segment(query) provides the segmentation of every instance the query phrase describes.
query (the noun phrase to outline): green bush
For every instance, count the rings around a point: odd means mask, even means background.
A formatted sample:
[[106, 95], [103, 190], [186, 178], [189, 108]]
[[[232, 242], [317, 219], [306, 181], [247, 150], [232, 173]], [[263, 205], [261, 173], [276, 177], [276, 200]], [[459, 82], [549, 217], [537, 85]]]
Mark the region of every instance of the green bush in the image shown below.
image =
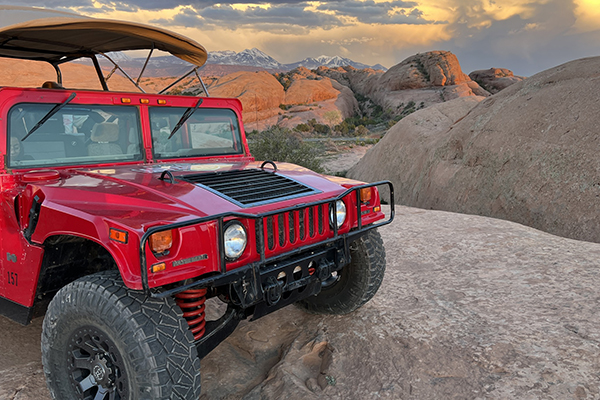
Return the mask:
[[330, 133], [331, 129], [328, 125], [326, 125], [317, 123], [313, 125], [313, 128], [316, 133], [322, 134], [326, 134]]
[[276, 126], [274, 126], [266, 130], [252, 135], [252, 140], [248, 143], [252, 154], [257, 160], [267, 160], [287, 162], [303, 166], [317, 172], [324, 172], [319, 158], [320, 154], [319, 148], [303, 141], [298, 134], [289, 129]]
[[365, 126], [361, 125], [359, 125], [355, 130], [355, 134], [358, 136], [366, 136], [369, 132], [369, 131]]
[[300, 123], [293, 129], [300, 132], [308, 132], [312, 129], [311, 128], [308, 124], [302, 123]]

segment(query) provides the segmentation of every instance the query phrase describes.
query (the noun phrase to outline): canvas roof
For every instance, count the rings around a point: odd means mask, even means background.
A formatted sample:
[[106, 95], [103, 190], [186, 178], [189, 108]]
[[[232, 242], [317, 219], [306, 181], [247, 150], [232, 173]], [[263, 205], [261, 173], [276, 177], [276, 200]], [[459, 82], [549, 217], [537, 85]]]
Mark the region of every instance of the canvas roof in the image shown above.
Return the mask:
[[[163, 50], [181, 59], [197, 66], [201, 66], [206, 62], [207, 53], [204, 47], [187, 37], [163, 29], [136, 23], [104, 19], [84, 18], [74, 15], [52, 13], [50, 18], [40, 18], [18, 23], [0, 28], [0, 57], [5, 57], [45, 61], [57, 63], [66, 58], [70, 59], [97, 54], [117, 51], [151, 49]], [[22, 6], [12, 10], [4, 8], [0, 11], [24, 12]], [[31, 15], [40, 15], [44, 10], [34, 9]]]

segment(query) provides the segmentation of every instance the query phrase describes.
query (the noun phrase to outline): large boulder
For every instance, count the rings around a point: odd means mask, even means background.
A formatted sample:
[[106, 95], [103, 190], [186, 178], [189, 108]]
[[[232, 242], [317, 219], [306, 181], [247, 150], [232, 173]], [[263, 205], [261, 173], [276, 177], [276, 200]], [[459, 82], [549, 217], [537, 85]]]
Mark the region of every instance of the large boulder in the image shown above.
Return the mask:
[[268, 120], [276, 122], [280, 111], [279, 106], [285, 102], [285, 93], [282, 86], [273, 75], [264, 71], [252, 72], [241, 71], [224, 76], [211, 83], [208, 89], [212, 97], [236, 97], [242, 102], [243, 108], [243, 118], [245, 122], [250, 124], [256, 122]]
[[437, 86], [446, 86], [457, 85], [471, 81], [469, 77], [463, 73], [457, 58], [453, 53], [446, 51], [430, 51], [432, 52], [422, 53], [409, 57], [400, 63], [390, 68], [379, 80], [379, 84], [391, 91], [407, 89], [416, 89]]
[[[349, 177], [370, 182], [387, 179], [393, 182], [395, 189], [395, 202], [402, 204], [410, 204], [418, 201], [424, 190], [423, 185], [428, 185], [427, 174], [431, 164], [430, 153], [435, 153], [440, 141], [447, 133], [452, 125], [461, 119], [485, 97], [469, 96], [438, 104], [411, 114], [395, 124], [375, 146], [369, 150], [363, 158], [353, 167], [347, 173]], [[456, 157], [462, 156], [462, 148], [456, 148]], [[388, 193], [384, 189], [383, 194], [387, 199]]]
[[243, 105], [243, 117], [247, 130], [254, 129], [261, 130], [273, 125], [279, 125], [291, 128], [314, 118], [319, 123], [333, 124], [353, 115], [358, 108], [358, 104], [351, 90], [335, 81], [328, 78], [314, 74], [310, 70], [301, 67], [292, 71], [286, 75], [289, 85], [285, 88], [279, 80], [273, 75], [264, 71], [256, 72], [239, 72], [224, 76], [210, 81], [208, 88], [211, 96], [222, 97], [238, 97]]
[[487, 96], [491, 94], [462, 72], [458, 59], [453, 53], [446, 51], [432, 51], [413, 55], [385, 72], [368, 69], [362, 70], [357, 70], [351, 67], [329, 69], [322, 67], [316, 70], [317, 74], [334, 79], [340, 83], [349, 87], [356, 93], [370, 99], [376, 104], [394, 114], [402, 114], [405, 107], [410, 104], [414, 104], [421, 108], [462, 97], [477, 96]]
[[425, 53], [420, 53], [410, 57], [391, 68], [379, 77], [376, 85], [370, 86], [366, 94], [382, 107], [394, 110], [399, 109], [410, 101], [421, 103], [425, 106], [451, 100], [456, 98], [470, 96], [489, 96], [489, 93], [463, 73], [457, 58], [453, 53], [446, 51], [432, 51]]
[[476, 82], [483, 88], [493, 94], [494, 94], [502, 90], [515, 83], [522, 81], [527, 78], [520, 76], [515, 76], [512, 71], [504, 68], [491, 68], [486, 70], [477, 70], [470, 73], [469, 76], [472, 80]]
[[[424, 123], [442, 111], [435, 108], [423, 110], [395, 125], [385, 137], [349, 174], [353, 179], [376, 180], [391, 177], [397, 187], [396, 200], [401, 204], [490, 216], [515, 221], [559, 235], [577, 239], [600, 242], [600, 214], [597, 209], [600, 196], [600, 158], [597, 153], [600, 143], [600, 117], [598, 106], [600, 56], [570, 62], [545, 71], [512, 85], [475, 106], [466, 116], [448, 128], [428, 131], [413, 127], [419, 118]], [[390, 154], [385, 161], [380, 154]]]
[[306, 104], [333, 99], [337, 98], [337, 97], [340, 92], [334, 88], [330, 79], [325, 78], [317, 80], [301, 79], [295, 79], [286, 92], [285, 97], [285, 105], [293, 105]]

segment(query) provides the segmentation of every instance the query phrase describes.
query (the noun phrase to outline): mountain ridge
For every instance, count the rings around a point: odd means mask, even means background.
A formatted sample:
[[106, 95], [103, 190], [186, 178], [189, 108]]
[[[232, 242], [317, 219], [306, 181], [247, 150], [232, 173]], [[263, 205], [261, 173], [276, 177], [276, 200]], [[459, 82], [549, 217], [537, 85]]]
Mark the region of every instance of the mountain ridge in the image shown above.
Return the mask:
[[[329, 56], [323, 55], [316, 57], [309, 57], [297, 62], [285, 64], [281, 63], [266, 53], [257, 48], [252, 48], [238, 52], [227, 50], [209, 52], [205, 68], [211, 71], [218, 71], [219, 67], [226, 66], [225, 70], [230, 74], [233, 67], [244, 67], [243, 70], [250, 68], [262, 69], [272, 72], [279, 72], [290, 71], [299, 67], [304, 67], [310, 69], [315, 69], [321, 66], [329, 68], [336, 68], [350, 66], [357, 69], [363, 69], [370, 68], [376, 70], [388, 71], [381, 63], [372, 66], [354, 61], [348, 58], [337, 56]], [[177, 75], [191, 68], [190, 64], [172, 55], [150, 57], [144, 76], [154, 76]], [[112, 52], [107, 55], [122, 66], [139, 72], [146, 61], [146, 57], [137, 57], [133, 58], [122, 52]], [[109, 62], [100, 56], [100, 61], [104, 65]], [[90, 63], [82, 59], [81, 63]]]

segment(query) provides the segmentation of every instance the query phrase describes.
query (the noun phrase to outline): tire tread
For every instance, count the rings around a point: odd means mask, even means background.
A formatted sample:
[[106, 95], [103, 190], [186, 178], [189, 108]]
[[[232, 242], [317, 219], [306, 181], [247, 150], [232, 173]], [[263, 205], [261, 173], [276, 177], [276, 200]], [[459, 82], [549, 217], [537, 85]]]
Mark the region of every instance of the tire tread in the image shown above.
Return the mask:
[[54, 400], [67, 399], [64, 389], [66, 382], [62, 382], [55, 372], [60, 366], [60, 361], [51, 349], [55, 340], [57, 322], [61, 316], [87, 312], [100, 315], [107, 327], [119, 337], [124, 339], [123, 348], [127, 350], [127, 355], [133, 370], [128, 372], [131, 381], [135, 382], [141, 393], [130, 393], [131, 399], [154, 399], [197, 400], [200, 395], [200, 362], [193, 344], [193, 336], [189, 330], [180, 310], [172, 298], [158, 299], [147, 297], [140, 292], [131, 291], [125, 287], [117, 271], [106, 271], [84, 277], [62, 288], [51, 302], [44, 321], [42, 336], [42, 359], [49, 389]]

